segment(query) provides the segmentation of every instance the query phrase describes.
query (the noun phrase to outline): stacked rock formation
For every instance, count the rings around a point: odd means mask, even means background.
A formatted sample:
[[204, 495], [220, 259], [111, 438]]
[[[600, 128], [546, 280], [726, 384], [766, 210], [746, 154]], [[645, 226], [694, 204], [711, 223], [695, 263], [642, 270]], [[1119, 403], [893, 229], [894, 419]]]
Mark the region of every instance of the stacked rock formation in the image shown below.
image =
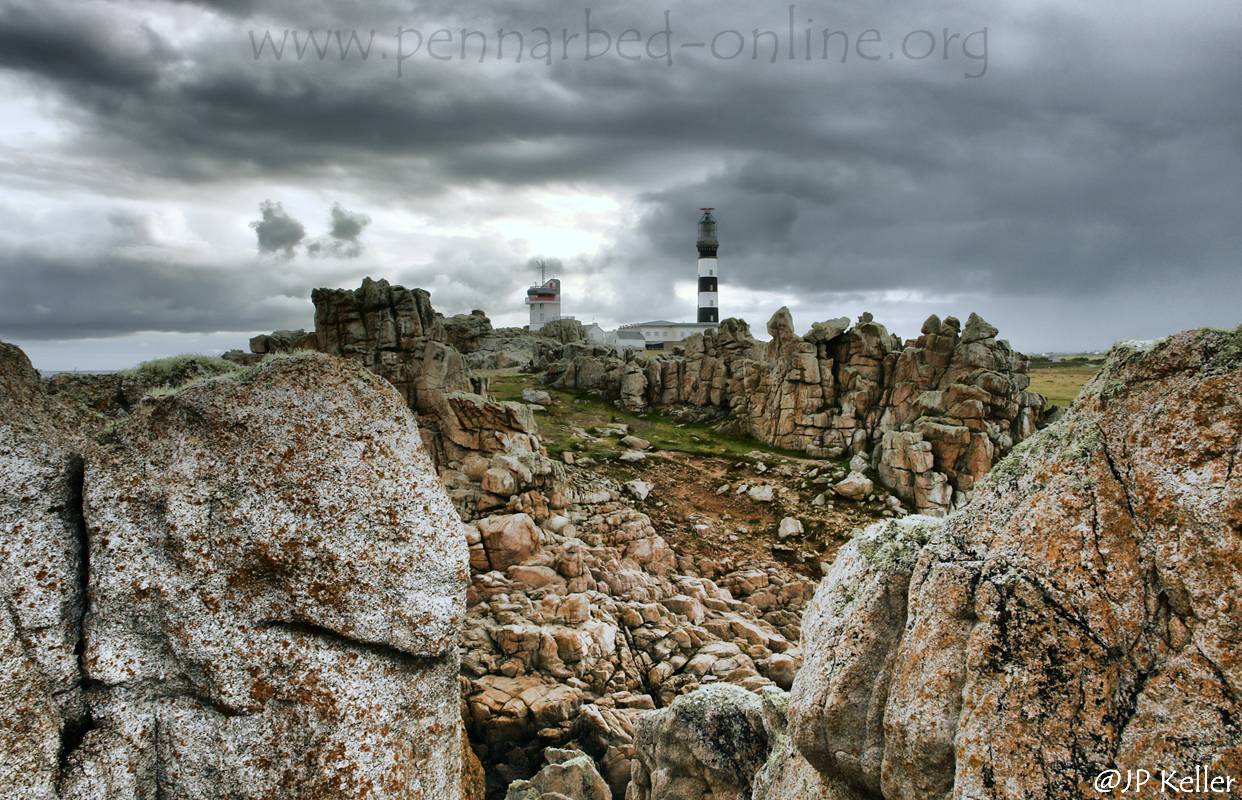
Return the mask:
[[[415, 406], [426, 392], [435, 393], [439, 385], [448, 390], [471, 388], [464, 378], [463, 364], [473, 369], [542, 368], [564, 345], [585, 340], [582, 323], [571, 319], [555, 320], [534, 333], [524, 328], [495, 328], [483, 310], [477, 308], [466, 314], [444, 316], [432, 310], [429, 293], [421, 289], [410, 290], [367, 278], [358, 290], [318, 289], [311, 294], [316, 308], [316, 331], [280, 330], [250, 338], [248, 354], [236, 349], [225, 354], [224, 358], [246, 365], [257, 363], [265, 355], [313, 349], [340, 355], [351, 353], [367, 366], [393, 380], [403, 395]], [[428, 346], [429, 341], [455, 349], [460, 359], [447, 358], [442, 347]], [[359, 353], [369, 353], [368, 361]], [[432, 365], [422, 363], [430, 357]]]
[[444, 392], [469, 391], [472, 387], [461, 355], [449, 342], [442, 319], [432, 308], [429, 293], [421, 289], [411, 290], [366, 278], [358, 290], [316, 289], [312, 294], [315, 311], [315, 333], [320, 351], [352, 360], [391, 382], [410, 406], [422, 412], [434, 411]]
[[429, 294], [421, 289], [411, 290], [366, 278], [358, 290], [316, 289], [311, 296], [316, 308], [315, 329], [319, 351], [351, 360], [389, 381], [420, 417], [428, 445], [437, 463], [458, 459], [471, 452], [488, 453], [537, 450], [536, 425], [528, 410], [522, 404], [493, 402], [473, 392], [484, 389], [483, 385], [472, 381], [461, 353], [449, 341], [443, 317], [432, 308]]
[[[1242, 541], [1242, 477], [1236, 469], [1242, 437], [1242, 334], [1242, 330], [1189, 332], [1163, 340], [1148, 353], [1120, 347], [1064, 418], [1020, 445], [990, 473], [962, 513], [948, 518], [910, 517], [869, 527], [842, 549], [804, 617], [804, 661], [788, 697], [788, 717], [766, 727], [771, 746], [767, 763], [751, 780], [751, 800], [862, 800], [866, 798], [1079, 798], [1099, 794], [1093, 780], [1103, 771], [1165, 770], [1187, 796], [1232, 796], [1242, 769], [1242, 615]], [[698, 774], [677, 754], [661, 759], [661, 742], [640, 737], [638, 759], [645, 774]], [[692, 792], [659, 794], [661, 800], [693, 800], [746, 794]]]
[[448, 343], [465, 356], [479, 349], [482, 341], [486, 340], [494, 331], [491, 322], [482, 309], [474, 309], [468, 314], [459, 314], [442, 318], [442, 322], [446, 335]]
[[718, 416], [729, 415], [734, 428], [769, 444], [828, 458], [864, 453], [876, 467], [881, 482], [922, 514], [942, 515], [961, 503], [994, 462], [1035, 430], [1044, 405], [1043, 396], [1028, 391], [1027, 360], [996, 337], [997, 330], [973, 314], [963, 330], [956, 319], [928, 318], [919, 337], [904, 344], [866, 314], [852, 328], [844, 318], [815, 324], [805, 336], [796, 335], [789, 311], [781, 308], [767, 325], [771, 340], [765, 345], [754, 340], [744, 322], [725, 319], [718, 330], [688, 339], [673, 355], [641, 360], [594, 348], [567, 348], [563, 358], [548, 369], [547, 379], [556, 386], [601, 394], [631, 410], [692, 406]]
[[6, 613], [0, 617], [0, 710], [0, 796], [17, 798], [292, 797], [457, 798], [460, 788], [458, 638], [465, 611], [466, 551], [458, 517], [421, 448], [414, 416], [391, 387], [355, 365], [317, 355], [286, 357], [149, 398], [89, 445], [60, 429], [51, 399], [20, 351], [0, 345], [0, 456], [5, 489], [0, 495], [0, 552]]

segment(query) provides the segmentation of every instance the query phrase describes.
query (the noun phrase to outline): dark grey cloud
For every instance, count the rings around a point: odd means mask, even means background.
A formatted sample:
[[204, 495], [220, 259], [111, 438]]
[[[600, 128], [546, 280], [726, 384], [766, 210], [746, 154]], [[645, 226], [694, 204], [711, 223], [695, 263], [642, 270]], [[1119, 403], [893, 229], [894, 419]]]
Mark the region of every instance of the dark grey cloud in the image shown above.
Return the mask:
[[99, 91], [104, 102], [121, 94], [137, 95], [146, 92], [157, 80], [161, 72], [176, 60], [176, 54], [152, 29], [144, 25], [113, 26], [105, 9], [84, 5], [12, 2], [0, 6], [0, 67], [43, 76], [84, 96]]
[[334, 203], [330, 211], [330, 229], [327, 235], [307, 243], [307, 252], [313, 256], [334, 256], [342, 258], [356, 258], [362, 254], [363, 246], [360, 237], [363, 231], [371, 222], [371, 217], [364, 213], [347, 211], [338, 203]]
[[[778, 291], [836, 302], [891, 290], [990, 297], [1016, 317], [1023, 297], [1040, 298], [1042, 311], [1096, 306], [1125, 288], [1127, 307], [1101, 316], [1099, 342], [1130, 336], [1153, 319], [1170, 320], [1162, 301], [1171, 277], [1202, 295], [1203, 318], [1221, 315], [1219, 298], [1234, 290], [1242, 237], [1235, 202], [1242, 185], [1242, 63], [1236, 56], [1242, 25], [1232, 1], [1208, 0], [1192, 11], [1161, 3], [957, 2], [819, 2], [796, 5], [797, 18], [857, 34], [874, 27], [890, 38], [913, 29], [971, 31], [988, 26], [988, 71], [980, 80], [962, 78], [975, 64], [962, 59], [813, 61], [715, 60], [690, 50], [673, 65], [605, 59], [513, 64], [411, 60], [405, 78], [395, 78], [393, 60], [255, 60], [248, 33], [331, 27], [377, 29], [376, 47], [390, 46], [395, 26], [497, 28], [581, 26], [583, 10], [547, 0], [480, 11], [451, 2], [342, 4], [288, 0], [223, 0], [166, 4], [180, 25], [148, 21], [116, 4], [11, 1], [0, 10], [0, 67], [57, 105], [74, 152], [139, 191], [210, 193], [241, 184], [277, 195], [284, 187], [359, 199], [370, 209], [407, 207], [457, 232], [488, 224], [534, 189], [592, 191], [624, 205], [612, 243], [600, 253], [546, 253], [566, 272], [611, 277], [583, 287], [583, 312], [625, 318], [676, 313], [669, 283], [693, 269], [693, 223], [699, 205], [718, 207], [724, 293]], [[437, 283], [433, 290], [467, 308], [500, 294], [486, 287], [501, 272], [505, 288], [532, 277], [510, 248], [452, 238], [395, 270]], [[333, 207], [328, 233], [311, 239], [295, 218], [274, 204], [255, 225], [260, 252], [367, 260], [382, 229], [363, 215]], [[693, 2], [670, 9], [678, 35], [770, 28], [784, 33], [787, 7]], [[597, 23], [615, 33], [631, 24], [651, 30], [666, 7], [644, 2], [596, 12]], [[183, 264], [114, 264], [103, 251], [94, 268], [136, 274], [175, 294]], [[116, 330], [142, 325], [118, 305]], [[1179, 317], [1194, 325], [1197, 305], [1186, 296]], [[138, 237], [143, 221], [112, 223]]]
[[287, 257], [292, 257], [295, 247], [302, 242], [306, 234], [304, 226], [285, 211], [280, 202], [265, 200], [260, 205], [261, 219], [251, 222], [250, 227], [256, 231], [258, 249], [259, 253], [280, 253]]
[[113, 253], [57, 253], [28, 248], [0, 249], [0, 337], [16, 339], [71, 338], [119, 335], [139, 331], [209, 332], [219, 330], [263, 331], [283, 327], [305, 327], [310, 319], [308, 297], [311, 283], [274, 266], [225, 267], [209, 263], [176, 264]]
[[371, 223], [371, 218], [364, 213], [347, 211], [337, 203], [332, 206], [330, 214], [331, 220], [331, 228], [329, 235], [334, 239], [346, 242], [357, 242], [360, 235], [367, 225]]

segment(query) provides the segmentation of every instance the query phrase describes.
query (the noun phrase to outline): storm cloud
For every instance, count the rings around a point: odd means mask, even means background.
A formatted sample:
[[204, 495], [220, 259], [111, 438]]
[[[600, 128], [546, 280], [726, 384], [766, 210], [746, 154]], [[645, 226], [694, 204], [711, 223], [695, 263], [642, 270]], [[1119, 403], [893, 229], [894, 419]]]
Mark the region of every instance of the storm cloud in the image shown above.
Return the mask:
[[363, 231], [372, 219], [365, 213], [349, 211], [341, 207], [339, 203], [334, 203], [330, 212], [330, 229], [327, 235], [307, 244], [307, 252], [313, 256], [336, 256], [342, 258], [356, 258], [361, 255], [363, 247], [360, 237]]
[[[1242, 189], [1241, 16], [1231, 0], [1069, 3], [1058, 0], [800, 3], [793, 5], [640, 2], [592, 12], [593, 38], [585, 29], [585, 8], [546, 1], [482, 11], [447, 2], [343, 4], [283, 0], [117, 3], [0, 1], [0, 82], [12, 107], [0, 129], [0, 337], [32, 341], [156, 331], [262, 330], [310, 325], [309, 288], [369, 274], [427, 287], [447, 314], [480, 306], [500, 322], [520, 323], [531, 258], [546, 257], [565, 283], [565, 313], [605, 323], [692, 315], [694, 221], [700, 205], [719, 209], [722, 311], [747, 315], [757, 329], [780, 303], [792, 305], [798, 322], [870, 310], [908, 336], [925, 314], [983, 312], [1024, 350], [1089, 349], [1196, 325], [1236, 325], [1242, 239], [1236, 199]], [[579, 49], [553, 59], [496, 57], [497, 31], [542, 28], [579, 36], [572, 45], [614, 48], [591, 60]], [[371, 55], [342, 57], [333, 30], [368, 41]], [[648, 38], [667, 23], [672, 39], [668, 58], [648, 57]], [[618, 56], [615, 42], [629, 28], [640, 32], [639, 59]], [[421, 49], [396, 67], [402, 51], [397, 28], [418, 29]], [[281, 58], [254, 50], [264, 36], [288, 42]], [[447, 31], [452, 46], [426, 47], [437, 30]], [[820, 57], [825, 31], [837, 31], [828, 59]], [[744, 45], [735, 58], [721, 56], [735, 39]]]
[[285, 211], [279, 202], [265, 200], [260, 205], [261, 220], [251, 221], [250, 225], [256, 232], [259, 253], [283, 253], [287, 257], [291, 257], [296, 246], [302, 242], [306, 234], [304, 226]]

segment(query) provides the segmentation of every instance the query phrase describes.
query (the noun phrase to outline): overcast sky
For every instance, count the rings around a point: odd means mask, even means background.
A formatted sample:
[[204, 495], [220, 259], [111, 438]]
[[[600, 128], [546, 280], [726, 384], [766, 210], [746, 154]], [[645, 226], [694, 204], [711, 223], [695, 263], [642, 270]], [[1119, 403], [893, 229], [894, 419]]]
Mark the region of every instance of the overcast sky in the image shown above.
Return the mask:
[[983, 314], [1023, 351], [1082, 350], [1200, 325], [1233, 326], [1242, 320], [1242, 5], [1235, 0], [991, 0], [798, 3], [630, 2], [592, 9], [588, 39], [585, 7], [557, 1], [437, 2], [0, 0], [0, 338], [24, 346], [40, 369], [115, 368], [161, 354], [243, 347], [253, 333], [312, 325], [311, 287], [357, 285], [365, 274], [428, 289], [444, 314], [484, 308], [497, 324], [522, 324], [532, 258], [548, 258], [565, 284], [564, 313], [606, 325], [652, 318], [693, 319], [698, 207], [718, 208], [722, 315], [744, 317], [759, 331], [778, 306], [789, 305], [801, 330], [816, 320], [871, 311], [894, 332], [912, 337], [927, 314]]

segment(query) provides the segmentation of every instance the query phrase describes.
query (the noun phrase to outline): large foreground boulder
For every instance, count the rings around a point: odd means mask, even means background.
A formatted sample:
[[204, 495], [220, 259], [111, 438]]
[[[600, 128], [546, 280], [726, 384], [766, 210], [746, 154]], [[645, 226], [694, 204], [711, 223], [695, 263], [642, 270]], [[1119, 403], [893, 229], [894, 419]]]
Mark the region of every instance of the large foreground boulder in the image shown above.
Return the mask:
[[461, 788], [457, 641], [465, 610], [466, 552], [459, 519], [421, 448], [415, 419], [396, 390], [359, 367], [321, 355], [286, 357], [148, 398], [86, 450], [84, 474], [74, 466], [75, 439], [56, 435], [31, 369], [6, 350], [0, 399], [6, 410], [0, 441], [7, 482], [0, 510], [6, 613], [0, 619], [1, 798], [145, 798], [456, 798]]
[[804, 662], [790, 694], [789, 735], [796, 752], [784, 752], [783, 784], [786, 798], [841, 797], [870, 798], [1075, 798], [1096, 796], [1093, 780], [1102, 770], [1170, 770], [1242, 777], [1242, 472], [1237, 467], [1242, 436], [1242, 332], [1200, 331], [1173, 336], [1146, 352], [1120, 348], [1063, 419], [1021, 445], [991, 472], [963, 512], [944, 521], [913, 517], [869, 529], [843, 548], [804, 618]]
[[80, 510], [81, 470], [79, 426], [68, 407], [62, 407], [46, 394], [40, 376], [20, 349], [0, 341], [0, 604], [0, 770], [0, 798], [54, 798], [61, 740], [73, 740], [88, 719], [77, 655], [85, 588], [79, 576], [84, 557]]

